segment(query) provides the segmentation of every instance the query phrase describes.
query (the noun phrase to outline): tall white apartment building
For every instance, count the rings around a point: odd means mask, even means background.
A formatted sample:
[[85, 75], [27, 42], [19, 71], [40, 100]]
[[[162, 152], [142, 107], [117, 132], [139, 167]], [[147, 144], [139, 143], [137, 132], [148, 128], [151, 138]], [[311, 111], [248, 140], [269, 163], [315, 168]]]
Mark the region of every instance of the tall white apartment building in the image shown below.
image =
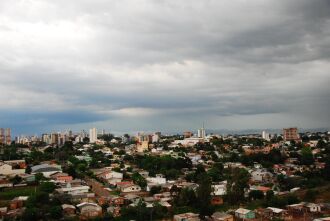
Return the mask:
[[262, 131], [262, 138], [265, 140], [269, 141], [270, 139], [270, 134], [265, 131]]
[[92, 128], [91, 130], [90, 128], [89, 135], [90, 143], [95, 143], [97, 140], [97, 129], [96, 128]]
[[198, 138], [203, 138], [203, 140], [206, 136], [205, 128], [204, 127], [204, 123], [202, 128], [198, 130], [198, 135], [197, 133]]

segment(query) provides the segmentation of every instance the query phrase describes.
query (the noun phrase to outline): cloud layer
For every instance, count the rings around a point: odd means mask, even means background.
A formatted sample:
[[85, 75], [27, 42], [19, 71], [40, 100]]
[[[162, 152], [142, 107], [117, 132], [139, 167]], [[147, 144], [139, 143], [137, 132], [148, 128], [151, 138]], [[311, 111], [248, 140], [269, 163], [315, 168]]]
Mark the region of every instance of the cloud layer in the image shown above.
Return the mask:
[[43, 131], [70, 128], [77, 130], [94, 126], [114, 131], [158, 130], [173, 131], [198, 128], [204, 120], [210, 129], [282, 128], [287, 126], [310, 127], [329, 127], [330, 89], [330, 4], [328, 0], [250, 1], [243, 0], [227, 1], [208, 0], [186, 1], [164, 0], [160, 1], [142, 0], [133, 1], [123, 0], [108, 1], [104, 0], [55, 1], [47, 0], [0, 1], [0, 127], [11, 127], [18, 133], [39, 133]]

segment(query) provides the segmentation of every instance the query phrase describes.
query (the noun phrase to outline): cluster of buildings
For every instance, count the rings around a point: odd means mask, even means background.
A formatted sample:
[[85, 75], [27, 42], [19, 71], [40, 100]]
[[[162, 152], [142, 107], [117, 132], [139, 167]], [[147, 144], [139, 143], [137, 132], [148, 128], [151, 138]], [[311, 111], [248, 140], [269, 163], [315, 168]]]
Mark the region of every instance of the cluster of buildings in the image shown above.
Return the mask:
[[[246, 169], [250, 176], [248, 187], [243, 191], [246, 198], [253, 191], [258, 191], [266, 196], [267, 192], [272, 190], [276, 196], [282, 196], [299, 191], [300, 187], [294, 187], [289, 190], [282, 190], [279, 185], [278, 176], [295, 177], [300, 173], [316, 169], [322, 170], [326, 163], [316, 160], [311, 166], [299, 165], [296, 158], [290, 157], [290, 149], [291, 141], [302, 142], [296, 127], [283, 129], [283, 135], [276, 135], [282, 137], [284, 141], [274, 142], [269, 142], [274, 136], [264, 131], [258, 135], [233, 135], [223, 136], [206, 134], [204, 126], [195, 134], [189, 131], [184, 132], [183, 136], [171, 138], [164, 136], [159, 132], [149, 134], [139, 133], [131, 139], [126, 136], [112, 138], [108, 144], [99, 138], [96, 128], [91, 128], [88, 135], [85, 131], [75, 135], [70, 131], [59, 133], [43, 134], [41, 140], [49, 146], [50, 144], [62, 145], [67, 141], [73, 141], [76, 154], [74, 158], [89, 163], [93, 161], [91, 152], [100, 154], [111, 161], [110, 165], [94, 168], [89, 168], [89, 174], [80, 179], [74, 177], [64, 170], [71, 162], [57, 163], [53, 160], [42, 162], [36, 165], [28, 165], [24, 159], [16, 160], [0, 161], [0, 188], [15, 188], [19, 186], [29, 185], [35, 181], [37, 174], [42, 174], [48, 181], [57, 184], [53, 195], [69, 196], [69, 202], [61, 205], [63, 216], [71, 217], [76, 216], [83, 220], [99, 217], [109, 212], [116, 217], [121, 215], [122, 207], [137, 207], [140, 202], [144, 202], [147, 208], [151, 208], [157, 204], [168, 211], [172, 211], [174, 197], [173, 190], [174, 186], [179, 189], [187, 188], [197, 190], [198, 184], [185, 178], [196, 169], [198, 165], [202, 165], [206, 171], [210, 170], [215, 163], [208, 151], [195, 149], [196, 145], [206, 143], [215, 149], [211, 152], [220, 159], [226, 159], [232, 153], [248, 156], [259, 153], [268, 154], [274, 149], [280, 150], [282, 154], [288, 156], [283, 164], [274, 164], [271, 170], [256, 162], [251, 167], [239, 162], [223, 161], [223, 169], [236, 168]], [[269, 207], [250, 210], [243, 205], [231, 211], [223, 212], [217, 212], [206, 218], [210, 221], [259, 220], [323, 220], [320, 217], [330, 214], [330, 203], [324, 202], [302, 202], [295, 204], [291, 204], [281, 208]], [[160, 173], [154, 174], [140, 168], [131, 161], [125, 161], [126, 156], [142, 156], [146, 154], [152, 156], [170, 156], [177, 159], [185, 158], [191, 162], [193, 166], [192, 170], [185, 168], [181, 169], [179, 177], [173, 180]], [[211, 205], [220, 206], [226, 203], [226, 195], [228, 191], [228, 179], [217, 182], [212, 182]], [[0, 217], [12, 217], [19, 216], [24, 208], [24, 202], [30, 197], [24, 195], [13, 198], [8, 206], [0, 208]], [[173, 221], [191, 221], [200, 220], [198, 213], [189, 212], [173, 215]], [[241, 144], [237, 141], [249, 138], [261, 139], [264, 144], [260, 146], [247, 143]], [[322, 151], [317, 146], [318, 141], [311, 140], [303, 144], [312, 148], [316, 154]], [[222, 151], [212, 143], [214, 139], [231, 140], [228, 143], [224, 142]], [[132, 177], [136, 173], [146, 181], [145, 187], [140, 185]], [[321, 141], [328, 142], [330, 134], [325, 132], [321, 137]], [[20, 183], [14, 183], [12, 178], [17, 176], [21, 178]], [[32, 144], [40, 138], [30, 139], [28, 144]], [[166, 148], [162, 145], [163, 140], [170, 145]], [[157, 192], [153, 194], [154, 188], [158, 188]], [[84, 139], [89, 137], [89, 143]], [[184, 151], [177, 151], [181, 147]], [[234, 149], [232, 144], [239, 148]], [[95, 144], [99, 144], [95, 150]], [[37, 150], [43, 151], [43, 147]]]
[[0, 128], [0, 145], [4, 145], [4, 144], [8, 145], [11, 144], [11, 129], [9, 128]]

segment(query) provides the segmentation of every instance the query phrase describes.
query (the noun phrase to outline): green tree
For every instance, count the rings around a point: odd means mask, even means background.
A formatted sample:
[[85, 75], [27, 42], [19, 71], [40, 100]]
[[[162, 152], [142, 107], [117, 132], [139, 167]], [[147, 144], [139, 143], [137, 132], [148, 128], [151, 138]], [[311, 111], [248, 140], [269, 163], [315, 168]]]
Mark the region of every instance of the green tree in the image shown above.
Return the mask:
[[32, 172], [30, 164], [29, 166], [28, 164], [25, 170], [25, 173], [30, 174]]
[[304, 147], [301, 151], [301, 156], [300, 163], [304, 165], [310, 165], [314, 163], [314, 159], [313, 157], [312, 150], [308, 147]]
[[318, 191], [317, 191], [310, 189], [308, 190], [307, 190], [304, 196], [304, 200], [308, 202], [313, 202], [315, 201], [318, 194]]
[[51, 206], [49, 213], [50, 213], [50, 217], [56, 220], [60, 219], [62, 216], [62, 210], [61, 206], [53, 206], [52, 208]]
[[37, 192], [35, 197], [37, 198], [35, 199], [38, 204], [45, 204], [49, 203], [49, 194], [45, 192]]
[[138, 185], [142, 188], [145, 188], [147, 186], [147, 182], [145, 178], [141, 175], [139, 173], [135, 172], [134, 174], [133, 172], [132, 178], [133, 182]]
[[33, 207], [31, 208], [26, 208], [22, 216], [22, 220], [27, 221], [38, 220], [38, 215], [37, 210], [38, 212], [37, 208]]
[[330, 159], [327, 159], [325, 163], [325, 166], [323, 170], [322, 169], [322, 173], [325, 179], [329, 181], [330, 181]]
[[19, 184], [22, 180], [23, 179], [19, 176], [17, 175], [9, 180], [12, 182], [13, 182], [14, 185]]
[[229, 203], [232, 204], [236, 204], [244, 200], [244, 189], [248, 187], [248, 183], [250, 176], [250, 175], [247, 170], [238, 168], [230, 169], [230, 173], [227, 180], [227, 193], [226, 197]]
[[51, 193], [55, 190], [56, 186], [54, 183], [50, 182], [44, 182], [42, 183], [41, 183], [39, 188], [41, 189], [39, 190], [47, 193]]
[[258, 190], [252, 190], [251, 192], [250, 190], [249, 196], [250, 200], [252, 200], [263, 199], [264, 197], [264, 195], [262, 191]]
[[215, 182], [222, 181], [223, 179], [223, 164], [219, 163], [215, 163], [211, 169], [207, 171], [208, 174], [211, 178], [213, 182]]
[[196, 171], [195, 171], [193, 179], [195, 183], [196, 182], [198, 181], [198, 177], [202, 174], [206, 173], [204, 166], [200, 164], [199, 163], [196, 167]]
[[196, 192], [197, 197], [197, 201], [200, 209], [200, 217], [203, 218], [206, 216], [211, 215], [213, 212], [213, 208], [211, 204], [211, 194], [213, 190], [212, 189], [211, 182], [212, 182], [210, 177], [205, 173], [201, 173], [198, 177], [198, 185], [199, 185]]
[[35, 179], [37, 183], [38, 183], [43, 180], [47, 180], [46, 179], [43, 175], [42, 173], [39, 173], [35, 174]]
[[269, 201], [274, 197], [274, 191], [272, 190], [268, 190], [266, 193], [266, 200]]
[[159, 193], [161, 190], [161, 186], [152, 186], [150, 189], [150, 194], [153, 195]]

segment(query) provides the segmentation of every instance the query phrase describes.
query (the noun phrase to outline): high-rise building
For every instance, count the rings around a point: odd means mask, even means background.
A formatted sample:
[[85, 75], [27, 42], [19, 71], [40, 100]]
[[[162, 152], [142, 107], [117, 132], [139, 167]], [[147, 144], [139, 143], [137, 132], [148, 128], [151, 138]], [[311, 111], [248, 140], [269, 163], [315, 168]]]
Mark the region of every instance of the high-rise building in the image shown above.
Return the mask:
[[204, 122], [203, 125], [203, 127], [198, 130], [198, 137], [201, 138], [205, 138], [206, 134], [204, 126]]
[[80, 135], [82, 138], [86, 138], [87, 136], [87, 132], [84, 130], [82, 130], [80, 134]]
[[5, 131], [5, 140], [6, 144], [11, 144], [11, 129], [10, 128], [6, 128]]
[[283, 136], [285, 141], [295, 141], [299, 140], [298, 129], [296, 128], [284, 128], [283, 131]]
[[42, 134], [42, 142], [43, 142], [47, 144], [51, 144], [52, 143], [51, 136], [50, 134]]
[[265, 131], [262, 131], [262, 138], [265, 140], [269, 141], [270, 139], [270, 134]]
[[4, 128], [0, 128], [0, 144], [5, 144], [5, 132]]
[[152, 142], [152, 143], [156, 143], [159, 142], [160, 138], [160, 137], [158, 133], [154, 133], [156, 134], [152, 135], [152, 140], [151, 138]]
[[89, 135], [90, 143], [95, 143], [97, 140], [97, 129], [96, 128], [92, 128], [91, 130], [90, 128]]
[[145, 141], [150, 142], [152, 141], [152, 136], [144, 133], [145, 132], [139, 132], [137, 136], [137, 139], [139, 143], [141, 143]]
[[11, 129], [9, 128], [0, 128], [0, 144], [7, 144], [7, 145], [11, 144]]
[[51, 133], [51, 144], [58, 144], [59, 136], [59, 134], [57, 133]]

